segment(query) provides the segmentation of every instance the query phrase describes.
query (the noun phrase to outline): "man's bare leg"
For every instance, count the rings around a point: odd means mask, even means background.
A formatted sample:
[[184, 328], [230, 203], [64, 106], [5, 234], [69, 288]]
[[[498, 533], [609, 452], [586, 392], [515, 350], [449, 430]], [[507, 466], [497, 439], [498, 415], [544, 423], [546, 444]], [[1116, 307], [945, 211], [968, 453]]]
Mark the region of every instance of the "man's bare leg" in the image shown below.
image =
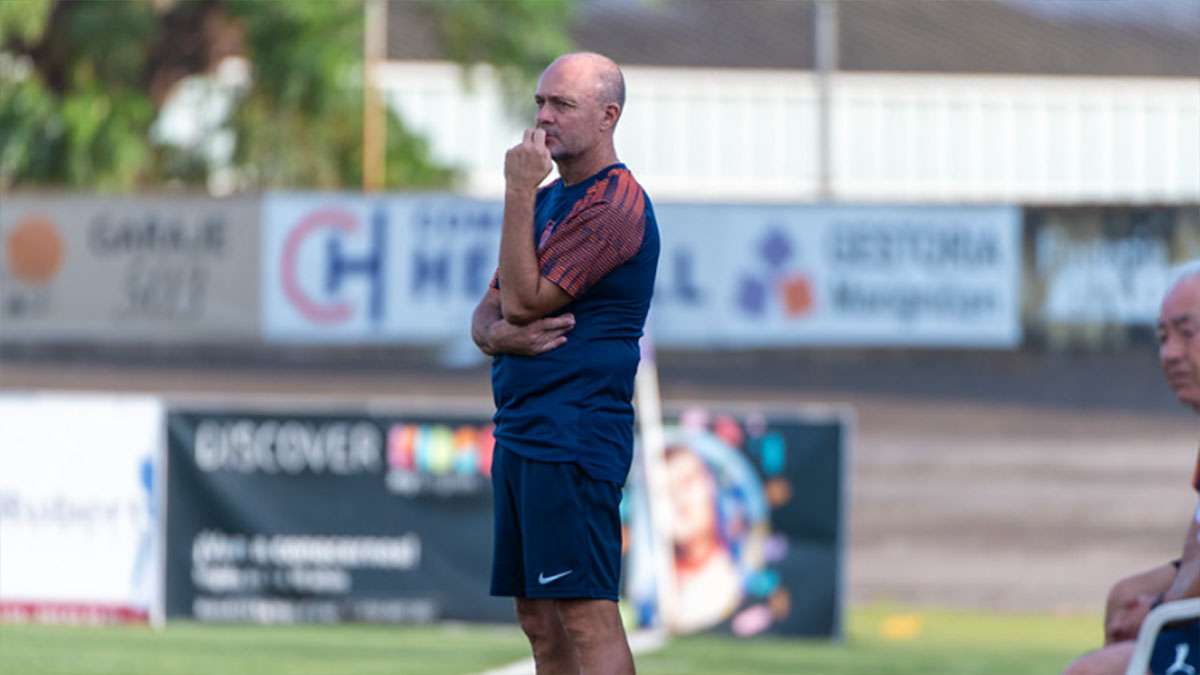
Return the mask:
[[518, 620], [531, 645], [537, 675], [559, 675], [580, 673], [580, 660], [570, 636], [565, 628], [554, 599], [538, 599], [516, 598], [516, 611]]
[[562, 621], [577, 650], [581, 672], [585, 675], [630, 675], [635, 673], [635, 666], [622, 623], [617, 604], [611, 600], [593, 599], [558, 600], [558, 608]]

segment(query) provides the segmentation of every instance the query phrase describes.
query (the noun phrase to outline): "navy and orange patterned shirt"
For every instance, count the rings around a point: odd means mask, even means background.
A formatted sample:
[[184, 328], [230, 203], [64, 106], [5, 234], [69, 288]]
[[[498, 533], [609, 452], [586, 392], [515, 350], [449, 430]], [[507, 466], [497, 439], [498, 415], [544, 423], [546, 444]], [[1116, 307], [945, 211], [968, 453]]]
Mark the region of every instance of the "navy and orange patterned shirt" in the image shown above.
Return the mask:
[[[633, 440], [633, 383], [640, 355], [639, 344], [653, 292], [659, 252], [659, 233], [650, 200], [624, 164], [616, 164], [575, 185], [565, 186], [560, 179], [539, 190], [535, 205], [535, 240], [541, 274], [573, 298], [559, 313], [574, 313], [576, 324], [561, 347], [537, 356], [503, 355], [494, 356], [492, 376], [497, 441], [508, 451], [539, 461], [576, 462], [590, 477], [623, 485], [631, 465]], [[494, 277], [492, 287], [497, 290], [502, 281]]]

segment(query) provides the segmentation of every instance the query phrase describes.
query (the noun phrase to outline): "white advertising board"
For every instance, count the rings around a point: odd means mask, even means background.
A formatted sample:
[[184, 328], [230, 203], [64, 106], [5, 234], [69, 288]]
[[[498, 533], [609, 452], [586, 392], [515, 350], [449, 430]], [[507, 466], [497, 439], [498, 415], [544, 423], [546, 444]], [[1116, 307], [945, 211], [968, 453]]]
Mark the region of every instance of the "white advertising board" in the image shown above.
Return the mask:
[[257, 339], [259, 314], [257, 284], [259, 233], [257, 199], [216, 200], [207, 197], [161, 196], [108, 197], [64, 195], [6, 195], [0, 216], [0, 338], [8, 342], [237, 342]]
[[280, 193], [266, 196], [263, 203], [262, 327], [266, 340], [301, 342], [382, 342], [435, 343], [467, 336], [472, 310], [486, 291], [497, 264], [502, 212], [500, 204], [443, 195], [392, 196], [375, 198], [347, 195]]
[[[1020, 215], [1016, 207], [930, 207], [656, 204], [662, 247], [652, 318], [658, 346], [688, 348], [742, 348], [823, 345], [1010, 348], [1020, 343]], [[471, 313], [488, 286], [498, 258], [502, 211], [501, 204], [443, 195], [390, 195], [383, 198], [279, 192], [264, 199], [263, 330], [267, 341], [440, 343], [467, 339]]]
[[76, 395], [0, 394], [0, 619], [59, 622], [146, 622], [161, 614], [161, 580], [159, 492], [161, 488], [162, 404], [154, 398]]
[[669, 204], [656, 208], [663, 243], [653, 312], [656, 343], [676, 347], [783, 347], [795, 345], [1013, 348], [1020, 342], [1020, 216], [1016, 207], [755, 206]]

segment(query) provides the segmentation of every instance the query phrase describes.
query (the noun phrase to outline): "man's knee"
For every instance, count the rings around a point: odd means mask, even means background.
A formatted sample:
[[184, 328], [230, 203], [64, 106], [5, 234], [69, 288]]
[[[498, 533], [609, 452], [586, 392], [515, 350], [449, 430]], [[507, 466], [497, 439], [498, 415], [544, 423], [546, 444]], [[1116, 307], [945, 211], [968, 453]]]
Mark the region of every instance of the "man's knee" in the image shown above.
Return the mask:
[[523, 631], [532, 641], [553, 640], [562, 634], [563, 628], [562, 622], [559, 617], [553, 601], [545, 599], [527, 599], [521, 598], [516, 600], [516, 613], [518, 621]]
[[594, 640], [606, 640], [621, 632], [620, 614], [615, 603], [607, 600], [572, 600], [559, 602], [559, 612], [564, 627], [573, 640], [578, 644]]

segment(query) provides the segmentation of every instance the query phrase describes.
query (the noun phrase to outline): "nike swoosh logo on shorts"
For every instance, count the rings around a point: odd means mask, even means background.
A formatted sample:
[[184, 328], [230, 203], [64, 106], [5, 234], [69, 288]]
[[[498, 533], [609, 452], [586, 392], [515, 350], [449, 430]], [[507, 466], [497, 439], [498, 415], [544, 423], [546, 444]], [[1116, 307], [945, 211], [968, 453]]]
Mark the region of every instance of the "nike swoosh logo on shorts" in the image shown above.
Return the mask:
[[538, 579], [539, 584], [544, 585], [548, 584], [556, 580], [571, 574], [573, 570], [569, 570], [549, 576], [547, 576], [543, 573], [540, 573]]

